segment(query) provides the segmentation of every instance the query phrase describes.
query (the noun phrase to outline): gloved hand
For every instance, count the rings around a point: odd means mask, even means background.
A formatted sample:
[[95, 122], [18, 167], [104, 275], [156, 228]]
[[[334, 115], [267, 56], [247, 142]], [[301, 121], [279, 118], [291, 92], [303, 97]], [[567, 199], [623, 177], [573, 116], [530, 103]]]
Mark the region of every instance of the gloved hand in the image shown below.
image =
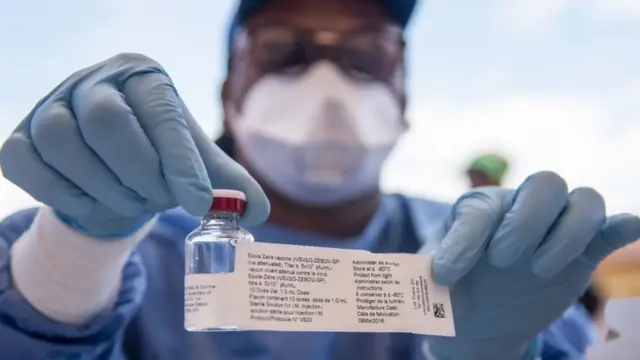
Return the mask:
[[437, 360], [508, 360], [533, 359], [535, 351], [532, 341], [577, 300], [585, 290], [598, 263], [610, 253], [640, 238], [640, 218], [629, 214], [621, 214], [607, 217], [603, 197], [593, 189], [579, 188], [568, 193], [566, 182], [554, 173], [542, 172], [530, 176], [516, 191], [496, 188], [486, 188], [473, 191], [461, 197], [457, 202], [443, 238], [433, 258], [432, 268], [434, 280], [450, 287], [456, 332], [456, 338], [434, 337], [429, 339], [430, 350]]
[[133, 233], [158, 212], [180, 205], [191, 214], [200, 216], [206, 213], [212, 202], [212, 188], [229, 188], [243, 191], [247, 196], [247, 208], [242, 222], [249, 225], [263, 222], [269, 214], [269, 203], [259, 185], [242, 167], [225, 155], [201, 129], [185, 106], [164, 69], [156, 62], [144, 56], [135, 54], [122, 54], [73, 74], [38, 103], [0, 149], [0, 164], [5, 177], [39, 201], [55, 209], [60, 218], [76, 229], [96, 237], [120, 237]]

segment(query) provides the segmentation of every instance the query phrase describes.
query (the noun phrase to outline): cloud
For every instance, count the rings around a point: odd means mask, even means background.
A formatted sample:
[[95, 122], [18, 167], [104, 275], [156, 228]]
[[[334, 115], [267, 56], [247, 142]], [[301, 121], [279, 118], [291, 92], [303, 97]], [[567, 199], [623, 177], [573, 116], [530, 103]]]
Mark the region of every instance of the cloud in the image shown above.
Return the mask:
[[471, 156], [481, 151], [502, 151], [512, 160], [512, 168], [506, 185], [516, 187], [527, 176], [537, 171], [548, 170], [556, 171], [568, 181], [570, 187], [589, 186], [596, 188], [605, 195], [612, 211], [640, 209], [640, 204], [629, 194], [635, 194], [640, 177], [640, 169], [633, 165], [640, 154], [634, 144], [640, 136], [640, 126], [628, 127], [622, 133], [612, 134], [606, 130], [610, 115], [607, 105], [589, 97], [574, 95], [542, 94], [536, 95], [527, 94], [498, 98], [485, 103], [470, 104], [466, 106], [450, 103], [443, 99], [431, 99], [422, 106], [412, 110], [413, 128], [396, 150], [386, 167], [383, 184], [387, 190], [403, 190], [415, 194], [453, 202], [466, 188], [466, 179], [462, 176], [463, 168]]
[[609, 18], [636, 20], [640, 17], [640, 1], [636, 0], [588, 0], [584, 2], [594, 16]]
[[514, 30], [528, 34], [538, 34], [544, 32], [555, 23], [555, 21], [572, 5], [572, 0], [521, 0], [517, 1], [507, 0], [499, 0], [495, 6], [499, 19], [501, 20]]
[[636, 0], [521, 0], [517, 1], [505, 0], [496, 0], [494, 7], [496, 11], [497, 19], [514, 31], [527, 35], [538, 35], [546, 32], [552, 27], [568, 12], [572, 10], [583, 11], [591, 17], [608, 21], [616, 21], [625, 20], [636, 21], [640, 19], [640, 1]]
[[629, 97], [633, 100], [637, 107], [637, 104], [640, 104], [640, 78], [639, 78], [632, 83], [629, 89]]

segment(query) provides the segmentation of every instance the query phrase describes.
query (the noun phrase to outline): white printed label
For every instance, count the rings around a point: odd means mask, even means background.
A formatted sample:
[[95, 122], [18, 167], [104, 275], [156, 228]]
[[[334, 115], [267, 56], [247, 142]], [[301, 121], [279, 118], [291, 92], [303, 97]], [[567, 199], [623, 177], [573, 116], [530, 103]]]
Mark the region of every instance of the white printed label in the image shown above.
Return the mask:
[[230, 303], [234, 301], [233, 297], [229, 296], [228, 291], [234, 288], [233, 282], [235, 278], [233, 273], [227, 274], [193, 274], [185, 277], [185, 329], [194, 331], [211, 329], [212, 327], [219, 328], [233, 328], [235, 324], [235, 317], [232, 312], [233, 308]]
[[207, 294], [198, 296], [202, 300], [185, 302], [185, 324], [190, 324], [189, 328], [210, 328], [232, 325], [243, 330], [365, 332], [398, 332], [450, 336], [455, 336], [451, 306], [448, 289], [434, 283], [430, 275], [430, 259], [423, 255], [403, 254], [376, 254], [364, 251], [261, 243], [241, 243], [237, 245], [235, 273], [222, 275], [187, 275], [186, 280], [186, 295], [201, 288]]

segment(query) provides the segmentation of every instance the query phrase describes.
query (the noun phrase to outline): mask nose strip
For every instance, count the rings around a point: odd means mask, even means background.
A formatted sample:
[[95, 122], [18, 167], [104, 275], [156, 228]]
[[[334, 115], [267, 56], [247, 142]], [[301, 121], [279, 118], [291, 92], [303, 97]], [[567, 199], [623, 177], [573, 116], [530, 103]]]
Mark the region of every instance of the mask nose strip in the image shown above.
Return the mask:
[[317, 129], [311, 134], [318, 134], [317, 140], [323, 141], [339, 141], [342, 143], [346, 144], [358, 138], [357, 133], [353, 127], [354, 122], [351, 116], [342, 104], [338, 101], [334, 99], [329, 99], [323, 103], [322, 108], [319, 114], [322, 118], [315, 122]]
[[359, 137], [349, 113], [339, 101], [330, 99], [323, 103], [319, 116], [323, 117], [313, 122], [317, 125], [310, 131], [310, 144], [309, 151], [302, 154], [305, 172], [310, 182], [333, 183], [341, 183], [358, 164], [361, 160], [362, 154]]

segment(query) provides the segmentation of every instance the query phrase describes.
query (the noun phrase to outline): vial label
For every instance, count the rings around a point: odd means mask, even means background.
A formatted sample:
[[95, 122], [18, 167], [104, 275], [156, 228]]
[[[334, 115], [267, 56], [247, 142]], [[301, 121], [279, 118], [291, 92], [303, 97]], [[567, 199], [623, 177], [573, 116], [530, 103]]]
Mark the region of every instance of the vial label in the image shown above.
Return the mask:
[[[431, 260], [424, 255], [404, 254], [375, 254], [359, 250], [348, 250], [264, 243], [239, 243], [237, 247], [235, 273], [227, 274], [224, 282], [215, 281], [220, 275], [210, 274], [196, 275], [198, 280], [188, 283], [193, 289], [206, 284], [216, 285], [207, 296], [208, 300], [192, 307], [200, 310], [185, 315], [192, 320], [186, 321], [201, 328], [216, 328], [231, 324], [239, 330], [386, 332], [401, 332], [432, 335], [455, 336], [454, 324], [448, 288], [436, 284], [430, 276]], [[224, 308], [228, 303], [233, 303], [233, 309]], [[219, 305], [220, 309], [210, 309]]]
[[203, 331], [217, 329], [234, 328], [233, 324], [235, 320], [232, 307], [228, 303], [231, 299], [229, 298], [228, 290], [233, 288], [233, 274], [225, 273], [227, 274], [193, 274], [185, 276], [185, 299], [184, 303], [185, 321], [185, 329], [193, 331]]

